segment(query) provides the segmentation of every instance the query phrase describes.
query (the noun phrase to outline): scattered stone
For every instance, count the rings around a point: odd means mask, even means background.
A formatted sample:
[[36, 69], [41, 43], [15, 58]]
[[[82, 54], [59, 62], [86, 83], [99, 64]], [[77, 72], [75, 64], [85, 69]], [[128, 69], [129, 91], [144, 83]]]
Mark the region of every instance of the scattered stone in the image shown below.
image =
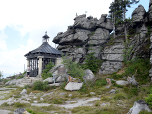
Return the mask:
[[150, 112], [152, 111], [152, 110], [150, 110], [149, 106], [146, 104], [144, 100], [138, 100], [137, 102], [136, 100], [133, 106], [129, 111], [127, 114], [139, 114], [139, 112], [144, 110]]
[[42, 96], [43, 97], [47, 96], [48, 95], [53, 95], [53, 92], [49, 92], [51, 93], [47, 93]]
[[121, 80], [117, 80], [119, 81], [116, 81], [116, 84], [124, 86], [128, 84], [128, 81]]
[[109, 103], [104, 103], [100, 104], [100, 106], [109, 106], [111, 104]]
[[112, 85], [109, 85], [105, 87], [105, 88], [109, 89], [111, 86]]
[[34, 95], [33, 99], [37, 99], [36, 95], [35, 97]]
[[67, 95], [70, 97], [73, 95], [71, 94]]
[[109, 93], [111, 94], [115, 94], [116, 92], [115, 88], [114, 90], [113, 88], [112, 91], [111, 89]]
[[36, 106], [41, 107], [46, 106], [50, 106], [52, 104], [44, 103], [32, 103], [31, 106]]
[[133, 74], [132, 78], [128, 76], [127, 80], [129, 84], [131, 84], [137, 86], [138, 86], [138, 83], [135, 79]]
[[23, 108], [16, 108], [18, 109], [14, 110], [14, 114], [23, 114], [26, 110]]
[[21, 93], [20, 91], [20, 94], [23, 95], [27, 94], [27, 90], [25, 89], [23, 89]]
[[26, 98], [27, 102], [28, 101], [32, 100], [30, 98]]
[[58, 95], [65, 95], [67, 93], [61, 93]]
[[28, 95], [30, 96], [34, 96], [34, 94], [32, 92]]
[[38, 101], [33, 101], [33, 103], [38, 103]]
[[80, 90], [83, 84], [83, 82], [81, 83], [74, 82], [70, 82], [65, 86], [65, 90], [72, 90], [70, 91], [75, 90]]
[[20, 103], [31, 103], [29, 101], [21, 100]]
[[50, 77], [44, 80], [43, 81], [43, 82], [48, 81], [49, 84], [54, 83], [53, 78], [54, 77]]
[[52, 83], [54, 84], [49, 84], [49, 86], [56, 86], [57, 87], [61, 85], [63, 83]]
[[90, 95], [96, 95], [95, 92], [90, 92]]
[[0, 109], [0, 114], [6, 114], [13, 113], [13, 112], [8, 110], [4, 110]]
[[44, 100], [41, 96], [40, 101], [44, 101]]

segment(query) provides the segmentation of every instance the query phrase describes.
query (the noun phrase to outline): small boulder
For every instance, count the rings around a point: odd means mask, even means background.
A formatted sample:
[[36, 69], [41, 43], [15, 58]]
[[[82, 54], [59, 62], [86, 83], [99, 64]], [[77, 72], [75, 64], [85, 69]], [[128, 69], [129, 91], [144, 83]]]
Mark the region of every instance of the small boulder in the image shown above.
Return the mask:
[[25, 89], [23, 89], [21, 93], [20, 91], [20, 94], [23, 95], [27, 94], [27, 90]]
[[53, 77], [50, 77], [44, 80], [43, 81], [43, 82], [48, 81], [49, 85], [50, 84], [54, 82], [53, 80]]
[[150, 110], [149, 106], [146, 104], [144, 100], [137, 100], [139, 101], [135, 101], [134, 105], [129, 111], [127, 114], [139, 114], [139, 112], [144, 110], [150, 112], [152, 111], [152, 110]]
[[109, 93], [111, 94], [115, 94], [116, 92], [116, 90], [115, 89], [111, 89]]
[[23, 114], [26, 110], [23, 108], [16, 108], [18, 109], [14, 110], [14, 114]]
[[84, 74], [83, 79], [85, 82], [89, 81], [93, 81], [95, 78], [95, 76], [91, 70], [87, 69], [86, 71], [85, 69], [85, 76]]
[[96, 95], [95, 92], [90, 92], [90, 95]]
[[138, 86], [138, 83], [135, 79], [133, 74], [132, 78], [128, 76], [127, 80], [129, 84], [131, 84], [137, 86]]
[[120, 80], [116, 81], [116, 84], [121, 85], [123, 86], [128, 84], [128, 81]]
[[70, 82], [65, 86], [65, 90], [72, 90], [70, 91], [75, 90], [80, 90], [83, 84], [83, 82], [81, 83], [74, 82]]

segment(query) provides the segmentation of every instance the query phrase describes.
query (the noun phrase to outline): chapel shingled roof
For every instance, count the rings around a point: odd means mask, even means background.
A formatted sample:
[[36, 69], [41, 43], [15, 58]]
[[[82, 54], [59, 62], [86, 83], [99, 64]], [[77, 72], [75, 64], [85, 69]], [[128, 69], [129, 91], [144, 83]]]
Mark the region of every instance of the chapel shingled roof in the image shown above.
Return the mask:
[[52, 47], [47, 43], [49, 42], [44, 42], [42, 45], [35, 49], [24, 55], [24, 56], [28, 56], [30, 54], [42, 53], [47, 54], [52, 54], [61, 55], [62, 53], [62, 52]]

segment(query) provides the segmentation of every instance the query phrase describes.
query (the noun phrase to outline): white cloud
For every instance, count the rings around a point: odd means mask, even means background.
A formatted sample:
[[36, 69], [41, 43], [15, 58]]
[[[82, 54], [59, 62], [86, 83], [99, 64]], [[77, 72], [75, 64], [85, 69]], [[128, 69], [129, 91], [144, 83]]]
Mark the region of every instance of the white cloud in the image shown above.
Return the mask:
[[0, 12], [1, 16], [0, 27], [0, 32], [4, 30], [6, 26], [14, 27], [17, 31], [21, 32], [20, 33], [21, 40], [26, 34], [29, 34], [29, 38], [25, 40], [28, 42], [23, 45], [20, 44], [18, 48], [13, 50], [8, 50], [7, 47], [6, 43], [7, 33], [6, 34], [2, 33], [0, 35], [0, 68], [0, 72], [1, 70], [5, 73], [10, 73], [19, 72], [23, 71], [24, 67], [24, 64], [26, 64], [26, 59], [24, 56], [25, 54], [41, 45], [42, 41], [42, 36], [44, 35], [45, 31], [47, 31], [49, 36], [50, 36], [50, 42], [51, 46], [55, 47], [55, 44], [51, 42], [58, 32], [65, 32], [68, 26], [73, 24], [76, 13], [79, 15], [84, 14], [86, 10], [87, 12], [87, 16], [93, 15], [91, 16], [95, 17], [100, 18], [102, 13], [103, 14], [108, 13], [110, 2], [111, 4], [112, 0], [105, 0], [103, 3], [103, 0], [96, 0], [92, 1], [86, 0], [76, 0], [78, 1], [70, 0], [0, 0]]

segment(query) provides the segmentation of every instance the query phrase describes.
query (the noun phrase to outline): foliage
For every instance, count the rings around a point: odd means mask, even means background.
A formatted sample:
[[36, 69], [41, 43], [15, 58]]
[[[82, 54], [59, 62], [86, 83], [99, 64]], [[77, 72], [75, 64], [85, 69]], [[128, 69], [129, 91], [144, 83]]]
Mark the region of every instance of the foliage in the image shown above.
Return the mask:
[[143, 110], [145, 111], [140, 111], [139, 114], [152, 114], [152, 112], [150, 112]]
[[101, 87], [106, 85], [107, 83], [106, 79], [99, 79], [101, 80], [97, 80], [95, 83], [95, 86], [100, 86]]
[[[52, 73], [49, 73], [49, 70], [55, 66], [51, 63], [53, 62], [49, 62], [46, 66], [46, 69], [43, 70], [42, 76], [43, 80], [49, 77], [52, 77]], [[50, 61], [51, 61], [51, 60], [50, 59]]]
[[148, 104], [151, 109], [152, 109], [152, 94], [149, 94], [148, 97], [145, 98], [145, 102]]
[[121, 93], [116, 93], [118, 94], [115, 94], [114, 98], [115, 100], [119, 100], [126, 99], [126, 98], [125, 94]]
[[119, 79], [123, 77], [123, 74], [116, 74], [116, 72], [114, 72], [111, 76], [111, 78], [115, 79]]
[[125, 68], [125, 72], [124, 75], [127, 76], [133, 76], [134, 75], [138, 83], [139, 82], [141, 84], [145, 84], [149, 79], [149, 71], [151, 67], [150, 64], [149, 59], [138, 59], [135, 61], [131, 61], [131, 62], [127, 64], [127, 68]]
[[53, 103], [56, 104], [63, 104], [63, 100], [60, 98], [55, 98], [57, 99], [53, 99]]
[[19, 103], [21, 102], [16, 102], [15, 101], [14, 106], [18, 108], [20, 107], [24, 107], [28, 105], [29, 105], [31, 104]]
[[78, 64], [72, 61], [72, 59], [68, 59], [66, 55], [65, 57], [61, 57], [63, 58], [63, 63], [67, 69], [68, 71], [68, 73], [70, 76], [80, 78], [82, 81], [83, 79], [83, 77], [85, 73], [84, 74], [84, 69], [79, 65], [81, 64]]
[[47, 81], [43, 82], [41, 81], [38, 81], [34, 82], [34, 83], [32, 87], [33, 90], [37, 90], [44, 91], [42, 90], [46, 91], [49, 90], [50, 87], [49, 86]]
[[24, 71], [21, 75], [16, 78], [19, 79], [23, 78], [26, 73], [26, 71]]
[[95, 31], [90, 33], [89, 32], [88, 36], [91, 36], [95, 34]]
[[24, 89], [31, 88], [31, 86], [27, 85], [26, 86], [25, 84]]
[[36, 114], [33, 110], [29, 109], [25, 110], [31, 114]]
[[93, 55], [96, 53], [93, 52], [88, 54], [87, 55], [85, 61], [84, 59], [85, 63], [85, 64], [82, 65], [82, 68], [85, 69], [90, 69], [93, 73], [97, 73], [98, 70], [100, 66], [103, 61], [101, 60], [100, 60]]
[[137, 96], [139, 92], [139, 88], [134, 86], [129, 85], [129, 87], [125, 87], [123, 88], [125, 93], [129, 94], [128, 95], [128, 97], [129, 99], [133, 97], [133, 96]]

